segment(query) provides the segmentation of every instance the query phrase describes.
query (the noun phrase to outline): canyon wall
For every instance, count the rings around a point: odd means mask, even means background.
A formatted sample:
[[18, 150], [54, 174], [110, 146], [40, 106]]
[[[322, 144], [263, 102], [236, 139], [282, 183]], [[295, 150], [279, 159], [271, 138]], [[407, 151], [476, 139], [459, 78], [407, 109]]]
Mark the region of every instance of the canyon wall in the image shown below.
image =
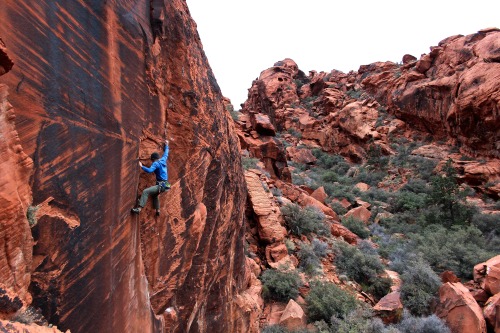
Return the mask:
[[[2, 4], [0, 14], [0, 36], [7, 46], [14, 68], [0, 79], [9, 90], [8, 100], [15, 110], [15, 125], [25, 157], [22, 165], [15, 161], [6, 168], [23, 174], [18, 184], [28, 195], [22, 196], [22, 203], [12, 203], [13, 218], [23, 223], [25, 241], [16, 248], [18, 252], [31, 243], [26, 229], [25, 213], [14, 213], [32, 206], [33, 259], [26, 254], [28, 265], [32, 265], [29, 291], [33, 297], [32, 306], [41, 310], [48, 322], [70, 332], [236, 332], [247, 325], [245, 316], [233, 301], [245, 287], [245, 263], [242, 244], [243, 226], [244, 184], [236, 139], [231, 121], [222, 104], [222, 95], [204, 54], [200, 40], [185, 1], [177, 0], [52, 1], [48, 2], [6, 0]], [[155, 218], [150, 201], [139, 217], [129, 215], [138, 195], [146, 187], [154, 184], [154, 176], [143, 173], [138, 166], [138, 158], [148, 165], [149, 154], [159, 151], [165, 138], [170, 139], [169, 178], [173, 189], [160, 196], [162, 214]], [[18, 291], [28, 305], [31, 299], [25, 295], [29, 277]]]

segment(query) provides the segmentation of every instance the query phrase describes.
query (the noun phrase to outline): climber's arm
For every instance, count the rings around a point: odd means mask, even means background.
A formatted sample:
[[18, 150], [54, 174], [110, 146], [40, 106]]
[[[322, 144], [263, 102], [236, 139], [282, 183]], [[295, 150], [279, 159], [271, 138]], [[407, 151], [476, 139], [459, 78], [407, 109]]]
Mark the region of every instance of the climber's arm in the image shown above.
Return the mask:
[[164, 154], [162, 158], [166, 159], [168, 158], [169, 150], [169, 141], [167, 140], [165, 140], [165, 147]]
[[151, 173], [155, 171], [158, 167], [158, 163], [156, 162], [153, 163], [149, 168], [141, 164], [143, 163], [139, 162], [140, 165], [143, 171], [148, 172], [146, 173]]

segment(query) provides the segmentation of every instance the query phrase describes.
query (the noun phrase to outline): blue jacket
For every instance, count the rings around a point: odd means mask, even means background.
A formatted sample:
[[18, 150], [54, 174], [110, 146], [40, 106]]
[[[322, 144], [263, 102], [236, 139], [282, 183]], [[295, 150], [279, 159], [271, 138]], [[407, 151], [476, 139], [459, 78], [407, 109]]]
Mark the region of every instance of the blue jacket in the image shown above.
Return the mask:
[[149, 168], [144, 166], [142, 166], [142, 168], [145, 172], [150, 173], [154, 172], [156, 176], [156, 180], [159, 181], [164, 181], [168, 180], [167, 164], [167, 160], [169, 152], [169, 146], [167, 145], [166, 144], [165, 149], [163, 156], [160, 159], [155, 161]]

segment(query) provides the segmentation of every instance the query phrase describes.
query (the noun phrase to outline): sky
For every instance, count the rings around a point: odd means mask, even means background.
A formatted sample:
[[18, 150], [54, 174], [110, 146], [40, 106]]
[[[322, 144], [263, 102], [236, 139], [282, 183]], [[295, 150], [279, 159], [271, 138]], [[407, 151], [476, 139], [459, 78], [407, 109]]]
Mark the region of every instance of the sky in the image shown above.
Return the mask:
[[308, 74], [310, 70], [329, 72], [334, 69], [343, 71], [358, 70], [359, 66], [379, 61], [401, 62], [404, 54], [412, 54], [418, 58], [447, 37], [459, 34], [467, 35], [489, 27], [500, 27], [500, 0], [455, 1], [443, 0], [396, 1], [392, 0], [250, 0], [186, 0], [191, 14], [197, 24], [198, 32], [211, 67], [224, 96], [230, 98], [236, 110], [240, 109], [240, 104], [245, 101], [253, 80], [259, 77], [261, 71], [273, 66], [275, 62], [288, 58], [293, 59], [301, 70]]

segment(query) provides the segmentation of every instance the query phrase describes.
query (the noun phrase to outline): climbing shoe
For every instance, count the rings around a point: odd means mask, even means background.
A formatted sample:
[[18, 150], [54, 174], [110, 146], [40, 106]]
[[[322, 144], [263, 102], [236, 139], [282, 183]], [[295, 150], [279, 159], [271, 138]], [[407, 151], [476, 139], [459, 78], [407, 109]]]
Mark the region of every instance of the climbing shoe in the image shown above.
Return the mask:
[[160, 216], [160, 212], [158, 209], [156, 212], [156, 216]]
[[139, 214], [141, 210], [140, 208], [132, 208], [131, 211], [132, 213]]

